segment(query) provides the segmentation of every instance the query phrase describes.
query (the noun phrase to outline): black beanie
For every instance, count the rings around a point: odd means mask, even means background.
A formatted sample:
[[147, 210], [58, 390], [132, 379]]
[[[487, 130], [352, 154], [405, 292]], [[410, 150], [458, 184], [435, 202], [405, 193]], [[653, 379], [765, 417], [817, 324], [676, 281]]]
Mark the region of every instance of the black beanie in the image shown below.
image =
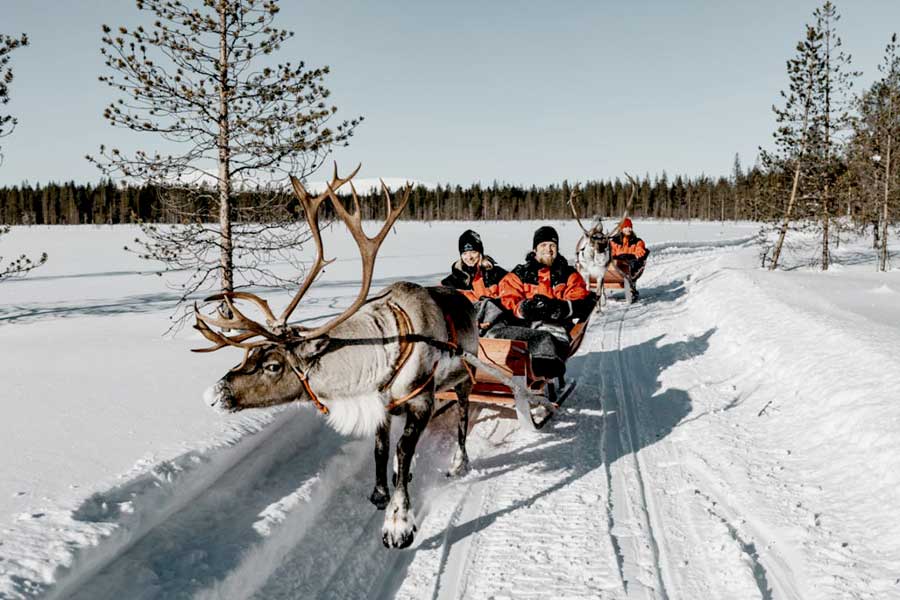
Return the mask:
[[460, 255], [467, 251], [476, 251], [482, 254], [484, 253], [483, 244], [481, 239], [478, 233], [472, 230], [466, 230], [459, 238], [458, 245], [459, 253]]
[[536, 230], [534, 234], [532, 248], [535, 250], [540, 243], [551, 241], [558, 245], [559, 241], [559, 237], [558, 234], [554, 228], [549, 226], [542, 226]]

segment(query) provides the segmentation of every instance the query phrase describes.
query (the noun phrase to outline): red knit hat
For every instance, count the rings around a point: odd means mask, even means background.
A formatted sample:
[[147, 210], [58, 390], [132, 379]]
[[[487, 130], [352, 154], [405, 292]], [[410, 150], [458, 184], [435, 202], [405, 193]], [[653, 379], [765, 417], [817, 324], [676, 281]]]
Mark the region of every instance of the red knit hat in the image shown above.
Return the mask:
[[630, 218], [626, 217], [622, 222], [620, 226], [621, 229], [628, 228], [633, 228], [633, 226], [632, 222]]

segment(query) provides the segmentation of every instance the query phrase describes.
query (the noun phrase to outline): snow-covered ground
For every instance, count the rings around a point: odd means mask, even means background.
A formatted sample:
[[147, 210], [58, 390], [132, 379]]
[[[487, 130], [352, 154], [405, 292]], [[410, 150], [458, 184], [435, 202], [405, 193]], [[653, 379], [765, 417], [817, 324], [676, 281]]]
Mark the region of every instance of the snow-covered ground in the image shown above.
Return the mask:
[[[189, 328], [164, 338], [175, 294], [149, 264], [119, 249], [138, 233], [131, 227], [18, 227], [0, 241], [2, 254], [48, 251], [51, 260], [26, 279], [0, 283], [0, 598], [684, 598], [900, 598], [900, 592], [900, 314], [900, 272], [875, 273], [866, 241], [841, 244], [836, 268], [824, 275], [802, 267], [774, 273], [759, 270], [753, 224], [638, 222], [638, 231], [653, 250], [636, 306], [615, 302], [593, 322], [568, 372], [580, 385], [556, 419], [539, 436], [519, 431], [512, 415], [485, 407], [475, 409], [469, 443], [473, 471], [458, 481], [443, 477], [456, 438], [450, 413], [437, 418], [419, 444], [412, 490], [419, 532], [411, 549], [386, 551], [379, 540], [382, 516], [366, 499], [373, 483], [372, 440], [341, 438], [306, 406], [220, 416], [201, 404], [201, 392], [241, 358], [237, 351], [190, 355], [203, 341]], [[377, 286], [401, 279], [433, 284], [448, 270], [462, 228], [479, 229], [491, 255], [507, 267], [522, 259], [537, 223], [401, 223], [385, 244], [376, 269]], [[359, 263], [345, 232], [335, 228], [326, 235], [327, 254], [339, 257], [294, 316], [313, 320], [347, 304], [355, 297]], [[572, 223], [560, 223], [561, 247], [570, 256], [578, 233]], [[287, 302], [287, 294], [269, 294], [277, 307]]]

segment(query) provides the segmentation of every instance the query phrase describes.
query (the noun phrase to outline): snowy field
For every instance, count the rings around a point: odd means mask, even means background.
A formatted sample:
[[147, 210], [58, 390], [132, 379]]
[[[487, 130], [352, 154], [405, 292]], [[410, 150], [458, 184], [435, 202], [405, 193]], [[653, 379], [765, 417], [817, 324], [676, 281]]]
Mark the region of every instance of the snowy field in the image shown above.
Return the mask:
[[[833, 271], [819, 274], [789, 255], [787, 271], [760, 271], [753, 224], [637, 222], [637, 229], [652, 251], [636, 306], [614, 301], [592, 322], [580, 351], [569, 363], [569, 375], [580, 384], [557, 418], [539, 435], [521, 433], [512, 414], [476, 407], [468, 444], [473, 470], [460, 480], [443, 477], [456, 436], [449, 413], [436, 419], [420, 442], [411, 485], [419, 532], [411, 549], [388, 551], [380, 544], [382, 515], [366, 500], [373, 483], [372, 440], [341, 438], [308, 406], [220, 416], [201, 404], [201, 392], [241, 359], [236, 349], [201, 356], [187, 351], [204, 343], [191, 328], [163, 338], [176, 294], [150, 264], [120, 250], [138, 231], [130, 227], [19, 227], [0, 241], [0, 254], [49, 252], [49, 262], [26, 279], [0, 283], [0, 598], [205, 598], [607, 598], [700, 599], [900, 598], [900, 271], [876, 274], [868, 241], [841, 244]], [[508, 269], [523, 257], [537, 223], [400, 223], [383, 247], [375, 273], [377, 287], [398, 280], [435, 284], [455, 260], [457, 235], [468, 225], [480, 230], [489, 253]], [[345, 232], [335, 228], [326, 235], [326, 254], [339, 257], [294, 316], [305, 321], [332, 314], [356, 297], [359, 262]], [[570, 258], [578, 234], [575, 225], [560, 222], [561, 250]], [[273, 306], [284, 306], [287, 294], [269, 294]]]

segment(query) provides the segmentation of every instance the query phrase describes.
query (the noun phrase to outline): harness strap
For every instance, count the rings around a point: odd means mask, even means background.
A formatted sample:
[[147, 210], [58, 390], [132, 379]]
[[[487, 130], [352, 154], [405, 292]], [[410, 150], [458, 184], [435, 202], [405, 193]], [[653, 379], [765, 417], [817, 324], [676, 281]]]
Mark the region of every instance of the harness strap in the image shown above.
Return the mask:
[[[386, 410], [392, 410], [402, 405], [423, 391], [433, 382], [439, 363], [439, 359], [434, 365], [427, 379], [408, 394], [398, 399], [393, 399], [387, 404]], [[444, 314], [445, 323], [447, 327], [449, 339], [445, 342], [437, 340], [431, 341], [432, 345], [444, 346], [446, 350], [457, 353], [459, 349], [457, 331], [455, 325], [449, 315]], [[412, 352], [412, 347], [415, 342], [408, 342], [405, 338], [401, 338], [408, 343], [409, 351], [404, 353], [389, 382], [383, 389], [388, 389], [393, 383]], [[389, 304], [398, 320], [398, 324], [403, 324], [407, 331], [411, 331], [412, 325], [406, 312], [398, 306]], [[468, 364], [464, 361], [462, 362], [474, 383], [474, 376]]]
[[389, 411], [395, 409], [411, 399], [420, 393], [433, 382], [439, 362], [439, 360], [435, 362], [435, 363], [428, 377], [424, 382], [409, 393], [401, 398], [397, 399], [392, 399], [390, 403], [385, 407]]
[[[402, 369], [408, 361], [414, 349], [415, 342], [409, 339], [412, 332], [412, 324], [408, 314], [400, 307], [393, 303], [388, 304], [398, 324], [398, 342], [401, 346], [400, 352], [397, 363], [389, 380], [380, 387], [381, 391], [390, 389]], [[329, 415], [329, 410], [318, 398], [311, 388], [306, 374], [302, 372], [292, 356], [288, 353], [288, 362], [292, 370], [300, 380], [311, 400], [322, 414]], [[427, 379], [408, 394], [398, 399], [392, 399], [385, 408], [390, 411], [402, 405], [426, 389], [433, 382], [439, 363], [437, 359]], [[446, 350], [456, 353], [459, 351], [457, 330], [451, 318], [445, 314], [444, 316], [448, 331], [448, 340], [444, 342], [434, 339], [433, 345], [444, 346]], [[475, 374], [464, 359], [462, 362], [471, 380], [475, 383]]]
[[399, 357], [392, 374], [390, 378], [385, 384], [381, 386], [381, 391], [387, 390], [392, 386], [403, 367], [410, 357], [414, 348], [414, 343], [409, 340], [409, 335], [412, 329], [412, 324], [408, 314], [401, 308], [390, 301], [388, 305], [395, 317], [398, 327], [398, 342], [401, 346]]
[[309, 383], [308, 378], [305, 373], [300, 370], [293, 357], [290, 353], [285, 353], [288, 357], [288, 362], [292, 370], [298, 377], [305, 389], [311, 400], [320, 412], [325, 415], [329, 414], [329, 409], [321, 402], [313, 391]]

